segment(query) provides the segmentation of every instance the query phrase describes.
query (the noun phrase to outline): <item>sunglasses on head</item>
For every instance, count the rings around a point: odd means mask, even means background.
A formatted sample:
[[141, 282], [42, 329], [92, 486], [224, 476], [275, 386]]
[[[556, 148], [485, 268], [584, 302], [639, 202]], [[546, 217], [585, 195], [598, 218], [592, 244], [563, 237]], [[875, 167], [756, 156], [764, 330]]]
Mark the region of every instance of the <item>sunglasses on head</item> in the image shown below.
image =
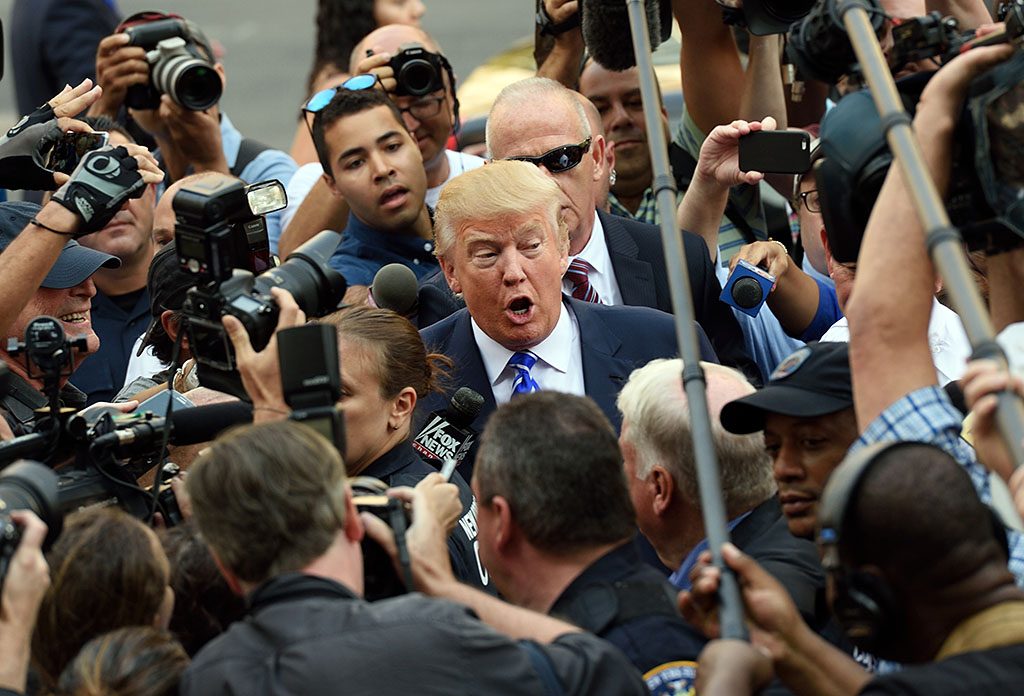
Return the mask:
[[538, 156], [511, 156], [504, 159], [527, 162], [538, 166], [544, 166], [550, 173], [559, 173], [571, 170], [579, 164], [584, 156], [589, 150], [592, 138], [588, 137], [583, 142], [573, 145], [567, 145], [554, 148]]
[[358, 91], [374, 88], [379, 80], [375, 74], [362, 74], [350, 78], [336, 87], [331, 87], [315, 93], [302, 107], [303, 112], [314, 114], [320, 111], [327, 106], [337, 93], [343, 90]]

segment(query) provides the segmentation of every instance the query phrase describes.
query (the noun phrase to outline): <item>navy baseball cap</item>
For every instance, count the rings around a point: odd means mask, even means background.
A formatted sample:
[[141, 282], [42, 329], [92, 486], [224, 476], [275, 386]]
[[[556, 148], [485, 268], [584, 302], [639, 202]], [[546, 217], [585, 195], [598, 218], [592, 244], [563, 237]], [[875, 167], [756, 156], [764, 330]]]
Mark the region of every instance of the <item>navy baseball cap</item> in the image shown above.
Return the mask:
[[[100, 268], [117, 268], [122, 264], [117, 257], [82, 246], [77, 241], [69, 240], [65, 245], [56, 261], [40, 285], [45, 288], [58, 289], [70, 288], [79, 285], [91, 276]], [[40, 209], [39, 205], [29, 202], [0, 202], [0, 253], [13, 241]], [[54, 233], [39, 231], [46, 234]]]
[[756, 392], [728, 403], [721, 409], [720, 420], [726, 430], [735, 434], [750, 434], [764, 429], [766, 412], [801, 418], [812, 418], [837, 412], [853, 406], [853, 398], [848, 344], [844, 342], [819, 342], [802, 347], [783, 360], [771, 375], [767, 384]]

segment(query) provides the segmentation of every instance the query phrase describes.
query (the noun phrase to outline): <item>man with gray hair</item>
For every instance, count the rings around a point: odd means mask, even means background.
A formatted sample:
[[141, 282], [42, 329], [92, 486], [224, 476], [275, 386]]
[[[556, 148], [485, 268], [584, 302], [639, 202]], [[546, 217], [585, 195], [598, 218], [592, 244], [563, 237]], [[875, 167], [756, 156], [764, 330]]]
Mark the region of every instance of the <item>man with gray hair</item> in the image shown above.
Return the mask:
[[[633, 372], [618, 397], [617, 405], [624, 418], [620, 441], [631, 498], [636, 509], [638, 526], [654, 547], [663, 563], [676, 570], [669, 579], [677, 588], [690, 590], [690, 574], [701, 552], [708, 548], [702, 513], [687, 400], [682, 387], [682, 360], [656, 360]], [[756, 560], [785, 586], [810, 625], [820, 628], [824, 621], [816, 621], [816, 597], [825, 584], [815, 544], [790, 534], [777, 497], [771, 462], [760, 434], [735, 435], [724, 430], [719, 417], [723, 405], [755, 390], [736, 370], [702, 362], [707, 382], [708, 405], [725, 506], [733, 543]]]
[[[555, 181], [563, 195], [561, 214], [569, 228], [569, 263], [562, 282], [563, 291], [577, 299], [609, 305], [649, 306], [669, 313], [673, 311], [660, 232], [656, 226], [615, 216], [598, 209], [606, 192], [611, 171], [605, 166], [608, 146], [604, 134], [592, 130], [579, 95], [550, 79], [533, 77], [509, 85], [497, 96], [488, 118], [486, 135], [488, 151], [494, 159], [514, 159], [530, 162]], [[738, 367], [756, 379], [759, 374], [744, 350], [741, 331], [729, 308], [718, 300], [721, 291], [705, 242], [697, 235], [684, 231], [683, 243], [696, 319], [708, 335], [722, 363]]]

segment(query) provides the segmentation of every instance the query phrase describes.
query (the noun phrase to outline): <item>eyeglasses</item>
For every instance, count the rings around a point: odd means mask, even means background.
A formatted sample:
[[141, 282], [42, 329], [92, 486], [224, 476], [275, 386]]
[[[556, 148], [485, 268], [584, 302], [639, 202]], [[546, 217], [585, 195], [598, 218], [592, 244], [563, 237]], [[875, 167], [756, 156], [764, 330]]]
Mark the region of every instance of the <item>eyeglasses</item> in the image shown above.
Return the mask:
[[358, 91], [375, 88], [379, 78], [373, 74], [362, 74], [350, 78], [336, 87], [327, 88], [316, 93], [303, 105], [302, 111], [306, 113], [315, 114], [327, 106], [338, 92], [342, 90]]
[[550, 172], [554, 174], [568, 171], [578, 166], [584, 156], [589, 150], [591, 143], [591, 138], [589, 137], [577, 145], [568, 145], [557, 147], [538, 156], [513, 156], [504, 159], [528, 162], [537, 166], [543, 166]]
[[820, 213], [821, 211], [819, 195], [817, 189], [799, 192], [799, 198], [808, 211], [814, 213]]
[[438, 115], [441, 110], [441, 105], [445, 98], [442, 96], [422, 99], [405, 108], [399, 108], [398, 110], [402, 115], [409, 114], [418, 121], [422, 121]]

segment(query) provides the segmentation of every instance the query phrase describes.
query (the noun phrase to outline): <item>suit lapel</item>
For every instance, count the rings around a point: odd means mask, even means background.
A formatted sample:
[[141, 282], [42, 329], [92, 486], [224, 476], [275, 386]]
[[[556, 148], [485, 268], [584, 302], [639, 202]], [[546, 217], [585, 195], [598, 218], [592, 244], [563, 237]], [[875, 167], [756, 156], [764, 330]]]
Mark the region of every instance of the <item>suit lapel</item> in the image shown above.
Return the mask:
[[616, 216], [597, 211], [605, 233], [606, 243], [624, 305], [658, 307], [657, 293], [653, 277], [653, 270], [650, 263], [639, 259], [639, 248], [626, 227]]
[[616, 404], [617, 396], [633, 368], [632, 363], [617, 356], [622, 344], [618, 336], [600, 316], [601, 307], [567, 297], [570, 308], [575, 314], [580, 330], [583, 375], [586, 394], [597, 403], [618, 431], [622, 422]]
[[453, 360], [459, 382], [455, 387], [468, 386], [478, 391], [484, 399], [484, 404], [472, 427], [481, 433], [486, 421], [496, 408], [493, 392], [474, 337], [468, 310], [463, 310], [462, 314], [453, 330], [446, 354]]

